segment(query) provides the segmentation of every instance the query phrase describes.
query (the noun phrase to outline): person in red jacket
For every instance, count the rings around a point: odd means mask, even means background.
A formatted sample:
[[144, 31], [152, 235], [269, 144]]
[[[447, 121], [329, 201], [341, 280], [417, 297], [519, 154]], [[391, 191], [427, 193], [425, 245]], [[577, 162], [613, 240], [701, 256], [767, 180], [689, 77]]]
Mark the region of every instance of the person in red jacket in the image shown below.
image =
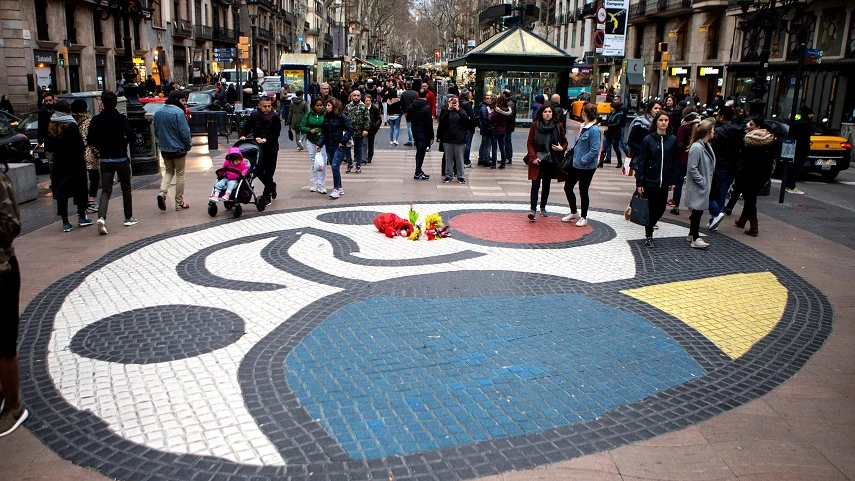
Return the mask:
[[420, 90], [419, 94], [419, 98], [425, 99], [430, 107], [431, 113], [432, 118], [436, 118], [436, 111], [437, 103], [435, 94], [429, 89], [427, 84], [423, 83]]
[[688, 150], [692, 143], [691, 138], [694, 125], [699, 124], [701, 119], [695, 108], [691, 107], [687, 107], [683, 109], [683, 115], [681, 124], [677, 132], [677, 146], [679, 153], [679, 164], [674, 167], [678, 170], [675, 174], [675, 187], [673, 191], [672, 198], [667, 204], [672, 207], [671, 214], [676, 215], [680, 214], [679, 208], [682, 196], [683, 183], [686, 173], [688, 158]]

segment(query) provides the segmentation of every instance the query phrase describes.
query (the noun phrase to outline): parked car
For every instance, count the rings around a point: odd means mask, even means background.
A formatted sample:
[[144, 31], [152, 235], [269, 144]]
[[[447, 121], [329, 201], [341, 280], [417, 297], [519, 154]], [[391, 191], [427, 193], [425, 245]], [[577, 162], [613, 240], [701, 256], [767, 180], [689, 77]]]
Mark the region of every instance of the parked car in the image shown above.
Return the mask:
[[6, 120], [11, 126], [16, 128], [18, 126], [21, 119], [15, 115], [3, 110], [0, 110], [0, 119]]
[[278, 76], [265, 76], [260, 86], [262, 88], [264, 95], [271, 99], [271, 100], [275, 105], [278, 100], [279, 91], [282, 85], [281, 78]]
[[31, 144], [27, 136], [16, 130], [5, 119], [0, 119], [0, 157], [7, 162], [14, 163], [32, 162]]
[[[811, 137], [810, 151], [802, 169], [805, 172], [812, 172], [819, 173], [824, 181], [830, 182], [836, 178], [840, 171], [850, 169], [852, 145], [847, 139], [836, 134], [822, 123], [812, 122], [813, 131]], [[776, 120], [766, 120], [768, 124], [781, 133], [782, 139], [789, 133], [789, 124]], [[783, 163], [779, 156], [773, 176], [781, 177], [783, 173]]]
[[36, 166], [36, 173], [40, 175], [49, 173], [50, 167], [43, 147], [38, 147], [38, 112], [34, 112], [25, 116], [19, 123], [16, 130], [27, 137], [30, 147], [30, 153]]
[[[148, 98], [141, 98], [139, 99], [143, 106], [143, 107], [146, 112], [146, 118], [153, 118], [154, 113], [165, 105], [166, 97], [150, 97]], [[191, 113], [189, 108], [185, 107], [185, 115], [189, 123], [191, 117]]]

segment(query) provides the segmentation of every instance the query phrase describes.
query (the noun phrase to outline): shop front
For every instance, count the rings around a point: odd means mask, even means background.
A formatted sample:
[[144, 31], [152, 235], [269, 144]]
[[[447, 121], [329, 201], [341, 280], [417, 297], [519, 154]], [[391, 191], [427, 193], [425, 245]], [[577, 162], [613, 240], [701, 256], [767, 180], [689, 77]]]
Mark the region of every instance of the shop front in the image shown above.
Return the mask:
[[56, 90], [57, 84], [56, 80], [57, 56], [57, 52], [49, 50], [34, 50], [34, 55], [35, 73], [37, 84], [40, 91], [43, 88], [49, 90]]
[[668, 76], [666, 80], [666, 93], [682, 97], [683, 96], [689, 93], [690, 89], [689, 79], [691, 74], [691, 66], [673, 66], [668, 68]]
[[465, 67], [475, 71], [475, 99], [476, 105], [484, 95], [500, 94], [505, 89], [510, 90], [516, 102], [519, 121], [524, 123], [530, 121], [532, 108], [538, 95], [542, 95], [546, 98], [555, 93], [562, 94], [562, 102], [565, 107], [570, 106], [564, 94], [568, 92], [570, 73], [576, 58], [526, 29], [514, 28], [495, 35], [478, 46], [462, 57], [449, 61], [449, 68]]
[[724, 66], [697, 66], [696, 85], [695, 89], [700, 99], [702, 104], [711, 104], [717, 94], [719, 94], [723, 91], [724, 70]]

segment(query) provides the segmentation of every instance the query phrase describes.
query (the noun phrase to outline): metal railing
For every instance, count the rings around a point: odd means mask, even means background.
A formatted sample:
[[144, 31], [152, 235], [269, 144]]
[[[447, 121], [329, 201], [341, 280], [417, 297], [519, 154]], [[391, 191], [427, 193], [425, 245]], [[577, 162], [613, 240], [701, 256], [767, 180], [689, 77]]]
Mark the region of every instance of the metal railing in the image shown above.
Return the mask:
[[271, 31], [269, 30], [258, 27], [256, 31], [256, 36], [260, 38], [269, 39], [273, 39], [273, 35]]
[[209, 26], [197, 25], [195, 27], [195, 39], [213, 40], [213, 28]]
[[233, 42], [237, 41], [238, 36], [236, 31], [234, 30], [222, 27], [215, 27], [213, 30], [213, 35], [216, 40], [220, 41], [229, 42]]
[[189, 22], [182, 20], [172, 20], [172, 30], [173, 36], [184, 37], [190, 38], [193, 34], [193, 30]]

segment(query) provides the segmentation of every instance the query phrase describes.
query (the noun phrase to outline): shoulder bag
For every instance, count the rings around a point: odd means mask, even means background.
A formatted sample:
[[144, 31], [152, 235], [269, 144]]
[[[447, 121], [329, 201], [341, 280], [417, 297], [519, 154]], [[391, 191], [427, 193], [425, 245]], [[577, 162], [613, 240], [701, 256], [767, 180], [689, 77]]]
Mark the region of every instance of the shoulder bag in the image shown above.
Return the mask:
[[572, 167], [574, 155], [575, 147], [578, 143], [580, 139], [582, 134], [589, 129], [583, 129], [579, 136], [574, 144], [574, 146], [567, 150], [561, 162], [559, 163], [558, 168], [565, 173], [569, 172]]

